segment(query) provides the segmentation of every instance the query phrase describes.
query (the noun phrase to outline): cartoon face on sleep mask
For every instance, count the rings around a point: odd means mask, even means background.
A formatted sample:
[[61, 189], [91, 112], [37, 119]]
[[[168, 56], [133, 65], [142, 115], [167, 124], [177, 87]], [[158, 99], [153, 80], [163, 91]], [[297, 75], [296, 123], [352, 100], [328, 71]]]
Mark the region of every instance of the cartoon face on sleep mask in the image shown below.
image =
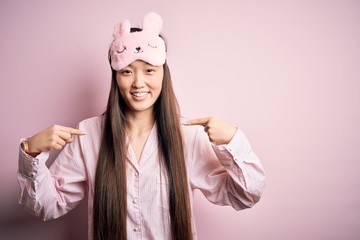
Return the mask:
[[166, 60], [166, 48], [164, 40], [159, 35], [161, 31], [163, 23], [162, 18], [157, 14], [153, 12], [145, 14], [142, 24], [142, 31], [130, 32], [131, 27], [129, 20], [124, 20], [117, 24], [113, 33], [114, 40], [110, 48], [111, 65], [114, 70], [119, 71], [136, 60], [142, 60], [152, 65], [157, 66], [163, 65]]

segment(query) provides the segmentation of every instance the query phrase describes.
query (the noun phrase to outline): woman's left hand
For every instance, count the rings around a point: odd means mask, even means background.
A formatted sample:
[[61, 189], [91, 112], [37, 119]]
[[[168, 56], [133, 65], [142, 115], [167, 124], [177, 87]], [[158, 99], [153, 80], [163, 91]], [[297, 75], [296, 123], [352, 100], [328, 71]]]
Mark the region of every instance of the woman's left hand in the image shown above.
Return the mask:
[[208, 118], [203, 118], [187, 120], [188, 121], [183, 122], [183, 125], [191, 126], [192, 125], [200, 125], [204, 126], [204, 131], [207, 132], [210, 142], [217, 145], [226, 144], [228, 144], [231, 140], [235, 134], [237, 130], [237, 128], [231, 124], [221, 119], [214, 117], [206, 117]]

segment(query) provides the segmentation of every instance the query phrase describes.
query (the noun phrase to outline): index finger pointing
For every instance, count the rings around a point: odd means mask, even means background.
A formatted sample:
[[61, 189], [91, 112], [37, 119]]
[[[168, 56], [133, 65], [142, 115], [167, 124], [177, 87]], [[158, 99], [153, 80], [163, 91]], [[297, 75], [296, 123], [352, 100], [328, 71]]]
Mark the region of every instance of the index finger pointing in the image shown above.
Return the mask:
[[78, 129], [67, 127], [63, 130], [71, 134], [72, 135], [84, 135], [87, 134], [82, 131]]
[[182, 123], [185, 125], [199, 125], [206, 126], [207, 122], [208, 124], [209, 118], [200, 118], [198, 119], [191, 119], [184, 122]]

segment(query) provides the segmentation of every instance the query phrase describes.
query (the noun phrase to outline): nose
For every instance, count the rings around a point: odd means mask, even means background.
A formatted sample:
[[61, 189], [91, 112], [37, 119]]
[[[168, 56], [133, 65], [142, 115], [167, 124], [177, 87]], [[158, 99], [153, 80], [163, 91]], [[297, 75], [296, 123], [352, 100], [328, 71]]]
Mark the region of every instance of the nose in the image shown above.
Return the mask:
[[141, 47], [136, 47], [136, 50], [139, 52], [141, 49]]
[[136, 73], [135, 76], [134, 81], [132, 85], [132, 87], [139, 89], [144, 87], [145, 85], [145, 76], [141, 73]]

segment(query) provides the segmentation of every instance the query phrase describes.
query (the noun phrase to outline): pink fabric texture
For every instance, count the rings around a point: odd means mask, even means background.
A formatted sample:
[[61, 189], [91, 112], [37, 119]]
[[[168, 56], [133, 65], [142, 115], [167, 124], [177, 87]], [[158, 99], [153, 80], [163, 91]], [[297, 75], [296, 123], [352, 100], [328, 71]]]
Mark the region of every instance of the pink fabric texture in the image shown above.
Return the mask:
[[111, 63], [112, 68], [117, 71], [122, 69], [136, 60], [142, 60], [154, 66], [159, 66], [165, 63], [166, 57], [166, 48], [164, 40], [159, 35], [161, 31], [163, 22], [161, 17], [157, 14], [153, 12], [145, 14], [142, 25], [142, 31], [138, 32], [130, 32], [131, 26], [129, 20], [124, 20], [115, 27], [113, 35], [114, 39], [110, 49]]
[[[95, 175], [102, 131], [102, 117], [95, 117], [82, 121], [78, 128], [87, 133], [85, 136], [73, 136], [74, 142], [66, 146], [48, 170], [46, 163], [49, 153], [42, 153], [36, 159], [24, 153], [20, 146], [18, 179], [20, 184], [21, 192], [20, 203], [32, 214], [46, 220], [62, 216], [72, 209], [87, 195], [88, 203], [89, 240], [92, 238], [92, 224]], [[194, 240], [197, 239], [195, 220], [193, 213], [193, 194], [196, 189], [200, 190], [210, 202], [220, 205], [228, 205], [237, 210], [252, 207], [260, 198], [263, 192], [265, 184], [265, 177], [262, 165], [245, 136], [239, 129], [229, 144], [219, 146], [211, 144], [202, 126], [182, 126], [185, 148], [185, 152], [191, 207]], [[168, 198], [168, 182], [165, 171], [159, 160], [161, 152], [158, 148], [157, 129], [155, 124], [146, 142], [140, 158], [136, 159], [134, 152], [128, 140], [128, 151], [126, 155], [127, 181], [127, 200], [128, 204], [127, 221], [127, 229], [128, 239], [170, 239], [170, 228]]]

